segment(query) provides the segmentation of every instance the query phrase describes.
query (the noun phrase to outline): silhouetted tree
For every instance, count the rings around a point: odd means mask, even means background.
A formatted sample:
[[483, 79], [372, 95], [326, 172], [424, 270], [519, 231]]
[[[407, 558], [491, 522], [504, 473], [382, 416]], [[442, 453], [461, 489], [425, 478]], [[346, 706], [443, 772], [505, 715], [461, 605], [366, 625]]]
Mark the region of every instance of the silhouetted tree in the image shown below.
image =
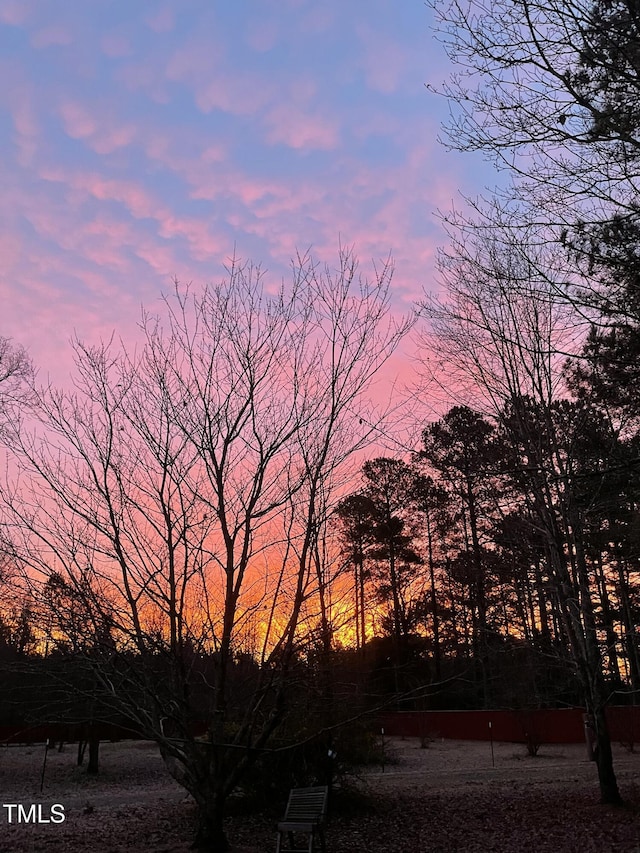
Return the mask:
[[353, 568], [355, 640], [356, 648], [364, 653], [367, 639], [366, 616], [367, 606], [366, 587], [370, 577], [370, 571], [367, 564], [368, 556], [374, 540], [372, 522], [375, 512], [375, 504], [369, 496], [363, 493], [354, 493], [341, 500], [336, 509], [336, 514], [341, 530], [340, 534], [343, 555]]
[[494, 235], [476, 234], [476, 240], [467, 246], [457, 243], [455, 256], [449, 256], [445, 268], [450, 300], [424, 306], [432, 322], [433, 344], [441, 354], [451, 353], [458, 373], [472, 383], [500, 428], [502, 467], [525, 506], [528, 514], [544, 537], [546, 575], [553, 590], [564, 631], [589, 713], [593, 716], [598, 746], [598, 771], [602, 800], [619, 803], [620, 798], [614, 773], [609, 733], [604, 710], [609, 697], [598, 634], [594, 578], [590, 570], [584, 526], [584, 509], [580, 504], [575, 475], [579, 457], [575, 450], [576, 438], [584, 424], [581, 411], [561, 398], [563, 356], [574, 341], [567, 332], [569, 307], [556, 301], [551, 283], [520, 255], [501, 254]]
[[438, 596], [438, 585], [436, 580], [438, 555], [441, 561], [444, 550], [441, 546], [442, 523], [446, 518], [445, 514], [450, 505], [450, 497], [445, 488], [437, 484], [431, 476], [419, 472], [420, 462], [419, 455], [416, 455], [416, 468], [410, 491], [411, 509], [417, 513], [421, 520], [422, 536], [426, 550], [426, 559], [429, 575], [429, 587], [428, 600], [424, 601], [425, 616], [429, 614], [433, 641], [434, 676], [438, 681], [441, 677], [440, 607]]
[[384, 456], [365, 462], [362, 468], [366, 494], [372, 501], [373, 513], [371, 520], [372, 545], [369, 554], [374, 564], [373, 574], [376, 585], [378, 598], [381, 603], [391, 601], [390, 619], [392, 635], [395, 639], [400, 657], [413, 627], [410, 623], [410, 589], [415, 579], [415, 571], [421, 560], [413, 545], [414, 536], [402, 515], [402, 510], [408, 507], [413, 480], [413, 474], [409, 466], [401, 460]]
[[[198, 808], [197, 847], [218, 851], [228, 849], [223, 823], [227, 799], [283, 720], [289, 674], [297, 655], [305, 603], [315, 594], [313, 561], [325, 488], [355, 450], [366, 445], [378, 416], [363, 394], [410, 324], [388, 318], [390, 265], [383, 266], [372, 282], [359, 277], [353, 254], [342, 251], [337, 272], [320, 269], [310, 257], [298, 258], [290, 288], [268, 296], [259, 268], [233, 263], [224, 282], [198, 290], [178, 287], [164, 303], [161, 316], [144, 315], [144, 342], [134, 355], [112, 344], [93, 347], [77, 342], [74, 390], [39, 389], [27, 422], [16, 415], [7, 436], [17, 476], [2, 485], [3, 518], [15, 536], [15, 548], [34, 580], [48, 581], [53, 570], [73, 594], [91, 595], [91, 610], [108, 618], [115, 645], [92, 648], [91, 660], [104, 697], [158, 743], [171, 772], [192, 793]], [[238, 682], [237, 654], [260, 613], [257, 669]], [[194, 719], [206, 720], [206, 737], [194, 737]]]

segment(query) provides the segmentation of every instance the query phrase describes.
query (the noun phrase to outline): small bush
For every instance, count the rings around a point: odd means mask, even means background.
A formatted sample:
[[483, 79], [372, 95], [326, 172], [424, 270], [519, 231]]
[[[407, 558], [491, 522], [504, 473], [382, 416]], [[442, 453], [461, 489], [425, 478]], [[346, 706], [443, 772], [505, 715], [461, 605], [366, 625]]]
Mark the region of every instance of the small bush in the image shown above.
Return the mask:
[[243, 795], [259, 808], [271, 803], [282, 804], [292, 787], [303, 787], [316, 784], [345, 786], [345, 779], [356, 772], [358, 767], [381, 763], [384, 756], [386, 763], [391, 763], [387, 743], [383, 757], [381, 738], [363, 722], [354, 722], [328, 733], [324, 732], [305, 742], [303, 732], [298, 733], [299, 743], [289, 746], [282, 735], [271, 743], [271, 749], [260, 756], [244, 779], [241, 786]]
[[542, 744], [541, 740], [534, 731], [533, 733], [525, 733], [527, 754], [532, 757], [536, 757], [540, 748]]

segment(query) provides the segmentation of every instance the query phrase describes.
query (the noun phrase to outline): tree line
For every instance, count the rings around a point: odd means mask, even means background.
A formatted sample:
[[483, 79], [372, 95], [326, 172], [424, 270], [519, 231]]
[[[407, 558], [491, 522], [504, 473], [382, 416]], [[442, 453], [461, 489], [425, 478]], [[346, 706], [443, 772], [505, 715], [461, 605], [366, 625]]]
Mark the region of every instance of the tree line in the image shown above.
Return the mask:
[[609, 696], [608, 677], [617, 678], [622, 664], [632, 689], [637, 685], [634, 600], [637, 455], [637, 356], [640, 333], [638, 306], [639, 165], [640, 7], [634, 2], [563, 0], [549, 4], [530, 1], [462, 4], [436, 1], [433, 5], [439, 34], [456, 69], [441, 90], [452, 105], [452, 119], [445, 131], [451, 147], [486, 153], [511, 179], [487, 198], [468, 200], [467, 212], [443, 214], [452, 242], [441, 254], [440, 267], [446, 292], [444, 301], [428, 300], [424, 308], [431, 321], [431, 338], [451, 365], [450, 376], [490, 412], [523, 464], [517, 473], [526, 495], [525, 508], [545, 541], [547, 567], [583, 695], [596, 732], [600, 790], [604, 802], [619, 802], [603, 708]]

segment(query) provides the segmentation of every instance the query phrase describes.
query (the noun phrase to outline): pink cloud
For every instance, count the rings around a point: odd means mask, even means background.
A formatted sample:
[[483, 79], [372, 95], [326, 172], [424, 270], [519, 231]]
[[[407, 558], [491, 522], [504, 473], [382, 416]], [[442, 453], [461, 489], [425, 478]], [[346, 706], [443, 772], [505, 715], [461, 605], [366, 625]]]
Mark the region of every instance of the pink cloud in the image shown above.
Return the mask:
[[[0, 97], [10, 112], [15, 130], [13, 137], [17, 150], [17, 159], [20, 165], [28, 166], [32, 163], [37, 152], [41, 139], [41, 125], [39, 115], [39, 110], [33, 85], [29, 82], [20, 79], [19, 73], [11, 73], [12, 86], [4, 90], [4, 97]], [[8, 73], [6, 68], [0, 67], [0, 75]]]
[[[5, 321], [9, 324], [15, 339], [28, 348], [45, 381], [50, 371], [55, 381], [65, 382], [71, 361], [69, 341], [75, 329], [82, 335], [96, 340], [108, 330], [105, 314], [93, 299], [78, 299], [77, 289], [68, 286], [76, 280], [94, 294], [104, 294], [104, 304], [113, 306], [121, 295], [109, 284], [108, 275], [91, 270], [76, 258], [54, 253], [43, 252], [30, 258], [27, 267], [23, 264], [20, 274], [21, 288], [16, 288], [13, 280], [6, 280], [4, 272], [0, 277], [0, 291], [9, 294], [11, 298], [3, 299]], [[97, 301], [102, 302], [102, 295]]]
[[87, 111], [83, 105], [77, 102], [65, 101], [60, 107], [60, 113], [64, 123], [65, 131], [69, 136], [76, 139], [80, 139], [92, 136], [96, 132], [97, 126], [96, 122], [93, 116]]
[[233, 115], [252, 115], [271, 101], [277, 91], [276, 85], [268, 81], [258, 72], [235, 71], [230, 73], [222, 70], [226, 58], [227, 46], [212, 35], [213, 26], [211, 22], [202, 22], [203, 33], [186, 41], [171, 55], [164, 70], [165, 77], [170, 81], [183, 84], [190, 90], [199, 110], [205, 114], [218, 109]]
[[[104, 298], [122, 298], [122, 281], [138, 282], [141, 272], [135, 268], [135, 258], [142, 260], [155, 275], [162, 275], [161, 286], [168, 284], [169, 278], [185, 265], [173, 245], [165, 245], [154, 236], [140, 229], [135, 221], [122, 221], [98, 212], [93, 219], [74, 220], [49, 209], [38, 208], [25, 214], [36, 231], [58, 245], [65, 253], [57, 253], [54, 263], [49, 258], [43, 268], [43, 272], [48, 269], [52, 275], [58, 270], [62, 271], [66, 268], [77, 270], [77, 276], [88, 287]], [[188, 233], [189, 225], [176, 222], [174, 226], [174, 235]], [[195, 234], [194, 240], [201, 239], [202, 234]], [[157, 280], [154, 289], [158, 290]]]
[[170, 6], [166, 4], [160, 8], [156, 8], [152, 14], [146, 17], [146, 21], [149, 27], [154, 31], [158, 33], [165, 33], [173, 30], [175, 23], [175, 16], [174, 11]]
[[[337, 175], [300, 180], [257, 178], [229, 165], [225, 146], [216, 146], [204, 157], [198, 152], [197, 139], [190, 140], [182, 150], [173, 135], [148, 133], [142, 142], [147, 155], [180, 176], [190, 188], [189, 198], [211, 200], [218, 205], [225, 200], [224, 222], [242, 240], [245, 234], [253, 247], [257, 238], [263, 246], [259, 251], [285, 265], [298, 246], [313, 245], [329, 259], [333, 258], [338, 232], [347, 240], [355, 240], [364, 257], [377, 256], [391, 247], [398, 256], [397, 295], [405, 304], [419, 296], [421, 285], [432, 275], [436, 238], [415, 226], [415, 212], [422, 206], [426, 220], [436, 206], [448, 207], [450, 198], [455, 194], [455, 177], [433, 167], [434, 152], [424, 141], [431, 133], [431, 119], [425, 119], [418, 128], [406, 129], [397, 118], [390, 122], [381, 113], [361, 134], [386, 133], [396, 138], [406, 154], [397, 166], [381, 169], [355, 161], [349, 166], [347, 185]], [[228, 231], [195, 217], [179, 216], [158, 205], [152, 216], [158, 224], [158, 234], [163, 239], [185, 245], [191, 258], [206, 263], [228, 252]], [[111, 185], [98, 191], [123, 197]], [[166, 263], [159, 266], [158, 270], [166, 270]], [[184, 261], [174, 269], [182, 269]]]
[[122, 123], [113, 117], [111, 107], [102, 105], [100, 109], [91, 111], [86, 108], [84, 104], [74, 101], [64, 100], [58, 108], [66, 133], [72, 138], [85, 140], [86, 144], [98, 154], [108, 154], [120, 148], [128, 146], [136, 139], [138, 131], [131, 122]]
[[108, 154], [118, 149], [130, 145], [135, 139], [137, 135], [136, 128], [130, 124], [126, 124], [119, 127], [113, 127], [107, 128], [94, 136], [91, 142], [91, 146], [93, 150], [100, 154]]
[[120, 58], [132, 55], [133, 51], [130, 38], [121, 33], [115, 32], [104, 35], [100, 42], [103, 53], [110, 58]]
[[169, 215], [159, 220], [159, 234], [163, 237], [169, 239], [180, 237], [186, 240], [191, 253], [196, 260], [205, 261], [222, 254], [228, 249], [228, 240], [224, 237], [210, 233], [207, 222], [193, 217], [180, 217]]
[[153, 240], [149, 240], [138, 244], [134, 250], [136, 256], [143, 260], [149, 267], [167, 283], [169, 279], [174, 275], [181, 265], [177, 263], [174, 254], [168, 247], [163, 247]]
[[279, 33], [278, 28], [273, 18], [266, 19], [262, 18], [259, 19], [251, 19], [248, 24], [246, 39], [248, 45], [257, 52], [265, 52], [271, 50], [277, 42], [279, 37]]
[[203, 180], [208, 180], [229, 157], [229, 146], [219, 138], [211, 141], [196, 130], [181, 126], [173, 131], [147, 125], [138, 130], [137, 140], [148, 159], [182, 178], [191, 186], [199, 186]]
[[335, 18], [335, 12], [328, 5], [314, 4], [303, 17], [300, 24], [302, 32], [310, 32], [316, 34], [320, 34], [329, 29], [334, 22]]
[[25, 23], [31, 16], [33, 9], [33, 3], [28, 0], [5, 0], [0, 7], [0, 20], [7, 24], [15, 26], [19, 26]]
[[135, 218], [156, 218], [160, 207], [156, 199], [142, 187], [125, 181], [106, 179], [96, 174], [79, 176], [79, 177], [71, 183], [84, 189], [99, 200], [116, 201], [122, 203]]
[[168, 103], [175, 94], [173, 84], [184, 86], [190, 93], [198, 109], [203, 113], [207, 114], [217, 109], [230, 114], [244, 116], [254, 114], [284, 94], [280, 85], [259, 71], [237, 70], [231, 72], [226, 70], [228, 46], [217, 36], [217, 30], [211, 20], [202, 20], [198, 33], [183, 41], [166, 57], [157, 53], [150, 54], [140, 61], [126, 63], [116, 71], [116, 78], [131, 90], [142, 91], [159, 103]]
[[[157, 165], [180, 177], [191, 187], [201, 188], [205, 183], [209, 188], [218, 183], [218, 172], [225, 173], [228, 169], [229, 147], [221, 140], [210, 142], [200, 134], [185, 127], [181, 127], [174, 133], [146, 125], [139, 133], [139, 143], [145, 155], [153, 165]], [[212, 190], [212, 196], [208, 193], [197, 196], [201, 198], [217, 197], [218, 192]], [[189, 198], [197, 197], [190, 193]]]
[[318, 86], [316, 81], [308, 76], [302, 75], [293, 80], [289, 86], [288, 91], [289, 97], [297, 104], [301, 105], [309, 103], [317, 93]]
[[[2, 259], [2, 265], [3, 275], [7, 276], [11, 279], [11, 273], [18, 267], [22, 257], [24, 240], [17, 235], [0, 231], [0, 256]], [[9, 296], [5, 293], [5, 298], [3, 298], [3, 306], [7, 306]]]
[[[111, 270], [121, 273], [127, 272], [129, 267], [123, 249], [128, 243], [135, 244], [135, 237], [130, 228], [115, 229], [117, 236], [103, 227], [95, 227], [93, 223], [78, 219], [72, 213], [70, 208], [66, 210], [59, 205], [47, 204], [47, 199], [40, 198], [32, 203], [30, 199], [24, 198], [19, 201], [23, 218], [30, 222], [35, 232], [59, 248], [54, 253], [56, 260], [52, 261], [50, 253], [41, 245], [40, 254], [30, 257], [30, 265], [37, 269], [41, 263], [43, 275], [48, 269], [53, 277], [55, 269], [64, 270], [66, 265], [79, 265], [86, 270], [90, 270], [92, 265], [102, 270]], [[42, 265], [43, 257], [47, 259]]]
[[222, 197], [232, 197], [237, 199], [245, 206], [255, 205], [255, 203], [272, 197], [281, 197], [289, 193], [286, 186], [275, 181], [259, 178], [250, 178], [236, 170], [226, 168], [217, 174], [210, 171], [202, 172], [193, 171], [187, 176], [193, 188], [189, 196], [194, 199], [216, 200]]
[[35, 107], [30, 98], [25, 97], [17, 100], [13, 108], [12, 115], [16, 132], [21, 136], [34, 138], [39, 136], [40, 132], [40, 126]]
[[371, 88], [384, 94], [391, 94], [399, 88], [400, 82], [407, 69], [407, 60], [406, 49], [394, 42], [383, 32], [374, 30], [366, 24], [360, 24], [357, 29], [361, 50], [356, 62], [358, 66], [364, 71], [367, 82]]
[[118, 242], [123, 245], [129, 242], [132, 236], [130, 223], [126, 223], [122, 220], [103, 215], [97, 215], [91, 220], [86, 223], [84, 230], [87, 235], [94, 236], [101, 238], [106, 238], [114, 243]]
[[68, 341], [76, 328], [81, 336], [93, 339], [110, 334], [113, 327], [124, 334], [135, 331], [141, 301], [151, 303], [161, 289], [170, 287], [170, 276], [191, 266], [183, 261], [175, 246], [163, 246], [156, 236], [147, 234], [134, 220], [124, 221], [98, 216], [91, 221], [76, 205], [51, 203], [51, 198], [41, 191], [35, 193], [14, 189], [3, 198], [9, 208], [31, 223], [35, 232], [45, 238], [34, 251], [33, 240], [25, 241], [20, 234], [6, 230], [0, 238], [4, 264], [0, 274], [0, 292], [3, 304], [3, 322], [17, 340], [29, 347], [37, 364], [50, 365], [58, 372], [68, 369]]
[[289, 104], [280, 104], [269, 111], [264, 123], [268, 126], [267, 141], [272, 144], [281, 143], [296, 149], [322, 149], [326, 150], [336, 148], [339, 142], [339, 136], [336, 118], [327, 116], [305, 114], [296, 110]]
[[70, 189], [82, 192], [100, 201], [113, 201], [121, 203], [135, 219], [156, 218], [162, 207], [156, 199], [142, 187], [131, 182], [106, 178], [96, 173], [82, 172], [75, 173], [58, 168], [41, 170], [40, 176], [43, 180], [67, 185]]
[[51, 46], [65, 46], [73, 43], [73, 36], [68, 30], [59, 24], [55, 24], [38, 30], [31, 36], [31, 44], [37, 48], [43, 48]]
[[209, 39], [203, 35], [197, 35], [183, 42], [180, 47], [176, 48], [169, 58], [164, 69], [166, 77], [171, 81], [187, 83], [195, 87], [199, 87], [204, 84], [222, 63], [226, 53], [225, 45], [213, 37]]
[[227, 150], [225, 146], [220, 143], [215, 143], [208, 146], [201, 152], [200, 158], [204, 163], [222, 162], [227, 155]]
[[[67, 185], [68, 193], [81, 194], [75, 201], [74, 208], [82, 204], [82, 194], [99, 201], [120, 203], [134, 220], [150, 220], [156, 223], [158, 239], [152, 245], [162, 246], [162, 239], [180, 246], [196, 261], [208, 261], [223, 254], [228, 247], [228, 238], [212, 233], [206, 220], [175, 214], [143, 187], [130, 182], [107, 179], [95, 173], [78, 173], [50, 170], [41, 172], [43, 179]], [[157, 262], [152, 260], [152, 250], [138, 251], [141, 235], [119, 219], [99, 214], [91, 221], [67, 230], [75, 236], [47, 234], [65, 248], [71, 248], [98, 265], [113, 265], [120, 270], [120, 262], [113, 263], [113, 259], [124, 246], [128, 246], [139, 257], [150, 263], [154, 270], [167, 273], [166, 260], [172, 258], [171, 275], [182, 265], [175, 254], [166, 255]], [[52, 220], [34, 210], [31, 218], [35, 227], [42, 233], [52, 226]], [[100, 243], [88, 242], [87, 238], [102, 238]]]
[[161, 63], [146, 60], [127, 63], [122, 67], [117, 69], [114, 76], [116, 80], [132, 91], [144, 91], [155, 103], [166, 104], [170, 101], [169, 89], [164, 78], [164, 73]]
[[285, 265], [297, 247], [313, 246], [319, 257], [330, 261], [335, 255], [338, 234], [347, 242], [354, 241], [361, 258], [378, 257], [390, 250], [394, 251], [398, 264], [394, 291], [398, 302], [405, 307], [420, 296], [422, 285], [432, 278], [436, 245], [443, 239], [436, 233], [416, 228], [415, 213], [422, 205], [425, 221], [439, 203], [445, 208], [455, 191], [456, 178], [433, 168], [433, 152], [418, 138], [408, 150], [406, 160], [394, 168], [381, 169], [355, 161], [349, 167], [348, 187], [336, 177], [273, 181], [257, 180], [237, 172], [213, 175], [193, 188], [192, 196], [216, 199], [228, 195], [234, 207], [225, 219], [238, 233], [252, 235], [263, 241], [270, 256]]
[[259, 74], [224, 74], [212, 75], [213, 79], [198, 82], [195, 88], [195, 96], [196, 104], [202, 112], [208, 113], [216, 109], [235, 115], [249, 115], [256, 112], [267, 104], [273, 96], [274, 90], [273, 86], [269, 84]]

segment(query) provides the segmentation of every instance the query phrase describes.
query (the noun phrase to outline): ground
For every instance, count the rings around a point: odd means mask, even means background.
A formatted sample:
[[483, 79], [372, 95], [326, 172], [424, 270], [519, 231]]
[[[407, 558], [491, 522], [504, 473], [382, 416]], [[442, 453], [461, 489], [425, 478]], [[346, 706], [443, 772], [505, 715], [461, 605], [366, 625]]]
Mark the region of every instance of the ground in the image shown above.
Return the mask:
[[[640, 853], [640, 755], [615, 748], [616, 771], [626, 807], [616, 808], [599, 805], [595, 765], [587, 759], [584, 745], [542, 746], [537, 757], [528, 756], [523, 745], [495, 743], [492, 756], [490, 743], [434, 740], [425, 750], [416, 739], [387, 739], [385, 765], [369, 767], [349, 782], [348, 792], [337, 791], [327, 832], [328, 853], [373, 851], [377, 853], [565, 853]], [[74, 746], [47, 752], [42, 794], [40, 791], [45, 753], [44, 745], [0, 747], [0, 853], [187, 853], [195, 813], [189, 797], [168, 775], [155, 746], [141, 741], [101, 745], [101, 773], [96, 779], [87, 776], [84, 768], [76, 768]], [[275, 848], [275, 826], [283, 805], [278, 804], [258, 814], [249, 814], [239, 801], [228, 823], [234, 853], [272, 853]], [[6, 806], [20, 803], [28, 810], [31, 803], [41, 804], [41, 824], [18, 822], [18, 809]], [[64, 806], [65, 822], [52, 822], [61, 809], [50, 810], [53, 803]]]

